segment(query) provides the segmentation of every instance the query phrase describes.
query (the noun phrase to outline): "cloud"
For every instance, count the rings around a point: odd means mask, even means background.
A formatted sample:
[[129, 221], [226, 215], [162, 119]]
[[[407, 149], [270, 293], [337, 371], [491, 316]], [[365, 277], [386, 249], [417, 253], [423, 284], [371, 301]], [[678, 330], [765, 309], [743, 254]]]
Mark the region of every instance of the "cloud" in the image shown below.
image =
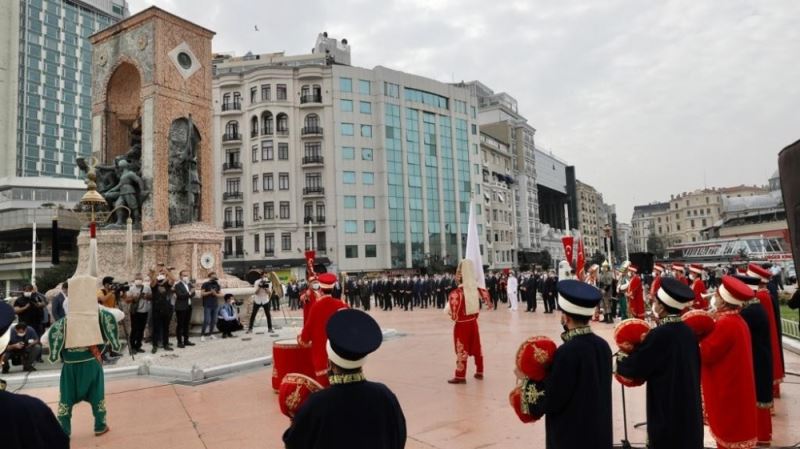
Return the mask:
[[800, 30], [793, 21], [800, 15], [800, 2], [789, 0], [733, 0], [727, 1], [667, 0], [660, 2], [565, 0], [558, 2], [511, 0], [397, 0], [377, 1], [361, 0], [273, 2], [198, 0], [131, 0], [132, 13], [152, 3], [216, 31], [215, 51], [308, 53], [318, 32], [326, 30], [333, 36], [349, 38], [355, 65], [367, 67], [382, 65], [448, 82], [477, 79], [499, 92], [503, 90], [518, 99], [520, 111], [537, 130], [536, 141], [576, 166], [577, 177], [601, 190], [607, 202], [616, 203], [621, 221], [628, 221], [634, 204], [667, 199], [669, 194], [709, 186], [761, 184], [775, 171], [777, 151], [800, 137], [797, 120], [800, 97], [800, 66], [795, 62], [800, 50]]

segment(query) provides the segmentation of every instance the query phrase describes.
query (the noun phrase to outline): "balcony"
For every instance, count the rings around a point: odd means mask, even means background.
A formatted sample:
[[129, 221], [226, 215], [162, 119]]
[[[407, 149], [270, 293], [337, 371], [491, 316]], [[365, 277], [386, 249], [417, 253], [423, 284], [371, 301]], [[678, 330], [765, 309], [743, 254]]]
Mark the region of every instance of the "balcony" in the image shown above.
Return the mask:
[[223, 224], [223, 229], [243, 228], [244, 223], [240, 220], [235, 220], [237, 221], [224, 221]]
[[308, 94], [300, 96], [300, 105], [316, 105], [322, 103], [322, 98], [321, 94]]
[[323, 128], [318, 126], [306, 126], [301, 129], [301, 137], [321, 137], [323, 134]]
[[241, 143], [242, 137], [240, 133], [226, 133], [222, 135], [222, 139], [223, 143]]
[[320, 155], [311, 155], [303, 157], [302, 162], [303, 165], [320, 165], [324, 163], [324, 157]]
[[274, 257], [275, 255], [275, 250], [273, 249], [265, 249], [264, 253], [265, 257]]
[[232, 252], [224, 252], [223, 254], [223, 258], [227, 260], [228, 259], [239, 259], [244, 257], [244, 253], [240, 251], [241, 252], [230, 253]]
[[263, 136], [272, 136], [274, 133], [274, 131], [272, 127], [269, 127], [265, 129], [262, 129], [261, 134]]
[[243, 201], [243, 193], [241, 192], [224, 192], [223, 195], [223, 201], [230, 202], [239, 202]]
[[317, 216], [315, 222], [317, 224], [324, 224], [326, 220], [325, 216]]
[[242, 166], [241, 162], [227, 162], [223, 164], [223, 172], [227, 172], [240, 171], [242, 170]]
[[310, 222], [314, 224], [324, 224], [326, 220], [325, 216], [306, 216], [305, 215], [303, 223], [307, 224]]
[[320, 186], [312, 186], [310, 187], [305, 187], [303, 190], [303, 195], [306, 196], [323, 196], [324, 194], [324, 188]]
[[227, 113], [237, 113], [241, 111], [242, 109], [241, 102], [235, 102], [231, 103], [223, 103], [221, 107], [221, 112], [222, 110], [223, 115], [227, 115]]
[[276, 135], [280, 137], [284, 137], [289, 136], [289, 130], [287, 129], [279, 129], [276, 131]]

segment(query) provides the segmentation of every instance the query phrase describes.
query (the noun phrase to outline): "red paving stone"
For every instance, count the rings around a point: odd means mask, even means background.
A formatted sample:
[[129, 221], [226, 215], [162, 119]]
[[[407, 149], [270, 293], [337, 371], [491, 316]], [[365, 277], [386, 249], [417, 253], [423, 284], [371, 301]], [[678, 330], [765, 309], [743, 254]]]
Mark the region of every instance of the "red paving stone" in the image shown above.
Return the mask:
[[[544, 448], [544, 422], [522, 425], [508, 405], [506, 397], [516, 381], [512, 372], [515, 352], [520, 342], [531, 335], [547, 335], [559, 342], [560, 327], [557, 315], [511, 313], [504, 308], [498, 311], [481, 313], [480, 324], [486, 367], [486, 380], [473, 380], [474, 366], [470, 361], [467, 385], [450, 385], [445, 382], [453, 373], [452, 323], [441, 311], [419, 310], [412, 312], [372, 312], [382, 327], [396, 329], [406, 336], [387, 341], [369, 360], [365, 370], [368, 378], [385, 383], [397, 394], [406, 415], [409, 436], [406, 447], [411, 449]], [[290, 422], [280, 413], [270, 385], [271, 368], [263, 368], [195, 387], [168, 384], [145, 378], [108, 381], [106, 386], [111, 432], [99, 438], [93, 437], [89, 404], [77, 405], [73, 419], [73, 448], [156, 449], [211, 449], [282, 448], [281, 435]], [[777, 402], [774, 423], [774, 446], [788, 446], [800, 441], [800, 427], [788, 424], [799, 420], [800, 377], [790, 376], [783, 388], [783, 398]], [[626, 389], [630, 442], [645, 442], [645, 429], [633, 429], [633, 424], [645, 421], [644, 388]], [[613, 387], [615, 440], [622, 438], [623, 432], [620, 386], [615, 383]], [[57, 388], [25, 390], [56, 407]], [[787, 371], [800, 373], [800, 357], [786, 353]], [[596, 331], [606, 338], [610, 337], [612, 325], [594, 324]], [[265, 344], [265, 354], [272, 350]]]

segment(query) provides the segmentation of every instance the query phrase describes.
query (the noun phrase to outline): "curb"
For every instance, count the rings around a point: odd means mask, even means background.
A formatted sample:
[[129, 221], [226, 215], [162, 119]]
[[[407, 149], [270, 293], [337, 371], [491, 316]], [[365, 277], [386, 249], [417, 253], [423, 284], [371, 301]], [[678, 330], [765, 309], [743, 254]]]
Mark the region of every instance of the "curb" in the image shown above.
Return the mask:
[[795, 354], [800, 355], [800, 341], [793, 338], [783, 336], [782, 339], [782, 343], [783, 349], [787, 350]]

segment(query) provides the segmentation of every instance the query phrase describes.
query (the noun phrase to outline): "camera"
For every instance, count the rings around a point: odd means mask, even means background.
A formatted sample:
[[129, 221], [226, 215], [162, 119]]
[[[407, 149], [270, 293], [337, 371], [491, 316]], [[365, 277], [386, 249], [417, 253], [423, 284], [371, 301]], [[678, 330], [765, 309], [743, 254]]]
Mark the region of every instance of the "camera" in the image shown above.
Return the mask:
[[130, 286], [128, 282], [124, 282], [126, 283], [112, 283], [111, 286], [111, 290], [115, 292], [116, 293], [124, 292], [128, 292], [130, 290]]
[[259, 287], [265, 289], [269, 289], [271, 285], [269, 281], [267, 280], [263, 280], [259, 282]]

